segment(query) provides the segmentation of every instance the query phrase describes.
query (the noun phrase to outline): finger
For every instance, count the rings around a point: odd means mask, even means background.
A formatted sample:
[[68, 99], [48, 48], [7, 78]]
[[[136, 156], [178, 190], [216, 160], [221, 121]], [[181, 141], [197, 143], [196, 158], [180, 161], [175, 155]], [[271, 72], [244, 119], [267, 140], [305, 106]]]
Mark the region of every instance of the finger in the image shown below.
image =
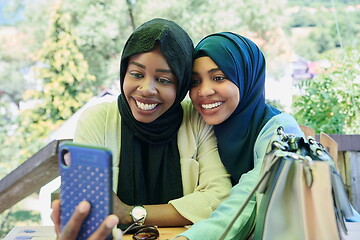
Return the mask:
[[66, 166], [70, 166], [71, 164], [71, 154], [72, 153], [68, 152], [64, 154], [64, 161]]
[[88, 240], [99, 240], [106, 239], [106, 238], [112, 231], [114, 227], [116, 227], [119, 222], [119, 218], [115, 215], [108, 215], [110, 216], [106, 217], [102, 224], [99, 227], [91, 236]]
[[52, 203], [52, 209], [51, 218], [55, 226], [55, 231], [58, 236], [60, 235], [60, 201], [58, 200], [54, 200]]
[[89, 213], [91, 208], [90, 203], [86, 201], [83, 201], [78, 204], [73, 214], [65, 226], [62, 232], [61, 233], [61, 237], [60, 239], [68, 240], [75, 239], [78, 234], [84, 220], [87, 216]]

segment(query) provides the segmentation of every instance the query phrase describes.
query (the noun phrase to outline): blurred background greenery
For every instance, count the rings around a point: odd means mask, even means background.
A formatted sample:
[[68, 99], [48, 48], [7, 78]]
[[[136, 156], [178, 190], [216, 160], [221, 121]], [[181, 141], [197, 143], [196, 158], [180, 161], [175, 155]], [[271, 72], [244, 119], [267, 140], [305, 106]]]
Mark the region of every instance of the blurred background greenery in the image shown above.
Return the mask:
[[[195, 44], [205, 35], [221, 31], [233, 31], [248, 37], [257, 43], [266, 55], [267, 63], [267, 75], [270, 80], [280, 82], [286, 74], [291, 77], [288, 89], [267, 89], [267, 93], [275, 90], [275, 97], [269, 98], [269, 103], [294, 115], [300, 123], [313, 127], [318, 132], [346, 134], [360, 134], [360, 52], [360, 5], [359, 0], [225, 0], [91, 0], [64, 0], [60, 1], [36, 0], [0, 0], [0, 179], [11, 171], [46, 144], [47, 137], [92, 97], [97, 95], [105, 89], [118, 86], [118, 74], [119, 58], [124, 43], [133, 30], [143, 22], [156, 17], [161, 17], [174, 20], [188, 32]], [[16, 224], [40, 224], [40, 215], [35, 211], [26, 209], [26, 203], [21, 202], [0, 215], [0, 239]], [[277, 98], [291, 89], [290, 108], [286, 108]], [[37, 199], [36, 194], [31, 197]]]

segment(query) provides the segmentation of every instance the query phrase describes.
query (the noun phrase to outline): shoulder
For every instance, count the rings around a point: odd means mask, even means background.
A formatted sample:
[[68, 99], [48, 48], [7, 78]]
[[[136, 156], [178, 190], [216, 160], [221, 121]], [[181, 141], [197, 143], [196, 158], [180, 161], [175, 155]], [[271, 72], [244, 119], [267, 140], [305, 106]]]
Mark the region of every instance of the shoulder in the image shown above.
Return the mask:
[[191, 101], [187, 96], [181, 103], [181, 105], [184, 111], [184, 116], [186, 117], [190, 117], [194, 115], [198, 115], [197, 112], [194, 107]]
[[120, 115], [117, 109], [117, 101], [113, 101], [111, 102], [104, 102], [96, 104], [85, 109], [81, 114], [78, 120], [74, 138], [74, 141], [86, 143], [92, 143], [90, 144], [105, 146], [105, 140], [106, 132], [117, 133], [115, 128], [121, 124], [116, 124], [120, 119]]
[[289, 134], [293, 134], [296, 136], [303, 136], [303, 133], [294, 117], [289, 114], [285, 113], [281, 113], [271, 118], [264, 126], [261, 130], [259, 134], [255, 143], [254, 150], [255, 154], [258, 156], [262, 156], [264, 155], [268, 145], [271, 140], [277, 129], [281, 126], [283, 127], [285, 132]]
[[117, 101], [114, 101], [110, 102], [105, 102], [99, 103], [89, 107], [82, 112], [78, 120], [78, 124], [79, 128], [82, 125], [87, 128], [91, 128], [92, 125], [95, 125], [100, 126], [105, 125], [110, 121], [119, 120], [120, 116], [117, 105]]
[[303, 134], [297, 122], [294, 117], [289, 114], [285, 113], [281, 113], [281, 114], [276, 115], [269, 120], [262, 129], [259, 134], [258, 138], [260, 138], [265, 135], [267, 135], [265, 136], [271, 135], [281, 126], [283, 127], [285, 132], [289, 134], [293, 134], [297, 136], [302, 136]]
[[181, 105], [183, 109], [184, 114], [183, 118], [183, 122], [200, 123], [204, 123], [200, 114], [195, 108], [192, 103], [190, 99], [187, 97], [182, 101]]
[[179, 152], [185, 155], [193, 156], [194, 153], [199, 146], [211, 145], [214, 141], [216, 146], [216, 138], [213, 131], [213, 126], [206, 124], [203, 120], [201, 116], [196, 110], [192, 104], [191, 100], [187, 98], [181, 104], [184, 112], [183, 119], [182, 123], [179, 129], [178, 134]]
[[90, 117], [99, 118], [104, 118], [110, 114], [114, 114], [118, 113], [117, 102], [115, 99], [114, 101], [108, 102], [104, 102], [96, 104], [85, 109], [81, 115], [81, 118], [85, 118], [85, 119]]
[[204, 122], [200, 114], [194, 107], [190, 99], [189, 98], [185, 98], [181, 104], [184, 112], [181, 128], [191, 129], [194, 133], [199, 134], [199, 135], [206, 134], [213, 130], [212, 126], [209, 125]]
[[282, 126], [284, 129], [285, 133], [297, 135], [295, 136], [302, 136], [303, 134], [298, 123], [295, 118], [291, 115], [286, 113], [282, 113], [280, 114], [279, 114], [270, 119], [266, 125], [265, 124], [264, 128], [267, 127], [274, 131], [279, 127]]

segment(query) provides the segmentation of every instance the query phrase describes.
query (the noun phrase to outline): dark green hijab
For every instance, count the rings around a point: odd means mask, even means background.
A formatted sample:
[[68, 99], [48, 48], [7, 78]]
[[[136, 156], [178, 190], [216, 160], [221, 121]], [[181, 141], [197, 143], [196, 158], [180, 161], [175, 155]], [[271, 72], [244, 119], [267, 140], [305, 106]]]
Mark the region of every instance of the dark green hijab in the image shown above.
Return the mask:
[[171, 21], [163, 19], [153, 19], [139, 26], [131, 35], [125, 44], [120, 63], [120, 83], [122, 92], [129, 59], [132, 55], [151, 51], [155, 46], [159, 46], [173, 72], [177, 78], [177, 95], [174, 103], [162, 116], [150, 123], [143, 123], [136, 120], [133, 116], [125, 97], [122, 93], [118, 98], [118, 104], [121, 117], [121, 140], [118, 197], [128, 205], [145, 204], [161, 204], [166, 203], [170, 200], [183, 196], [180, 162], [177, 140], [177, 133], [183, 118], [183, 110], [180, 103], [186, 95], [189, 88], [192, 65], [193, 44], [187, 33], [178, 25]]
[[229, 32], [224, 32], [210, 35], [201, 40], [195, 49], [194, 59], [204, 56], [209, 56], [232, 82], [239, 88], [240, 98], [238, 106], [229, 118], [222, 123], [214, 126], [214, 130], [218, 141], [218, 147], [220, 156], [223, 163], [231, 175], [233, 185], [238, 182], [242, 174], [247, 172], [254, 167], [254, 154], [253, 156], [254, 145], [260, 131], [270, 118], [281, 112], [265, 103], [265, 60], [262, 53], [255, 43], [248, 39], [237, 34]]

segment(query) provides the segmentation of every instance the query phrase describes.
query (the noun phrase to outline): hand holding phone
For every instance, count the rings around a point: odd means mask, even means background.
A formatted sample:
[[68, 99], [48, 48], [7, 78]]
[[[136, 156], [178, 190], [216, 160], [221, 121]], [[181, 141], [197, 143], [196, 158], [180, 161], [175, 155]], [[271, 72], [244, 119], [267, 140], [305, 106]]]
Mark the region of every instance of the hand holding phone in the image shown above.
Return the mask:
[[[92, 233], [96, 231], [105, 218], [112, 213], [112, 155], [110, 151], [105, 148], [67, 142], [60, 144], [59, 159], [59, 165], [61, 180], [61, 189], [60, 198], [61, 206], [60, 221], [61, 231], [69, 220], [78, 204], [82, 201], [88, 201], [91, 206], [90, 214], [86, 218], [76, 239], [87, 239]], [[112, 239], [110, 234], [107, 239]]]

